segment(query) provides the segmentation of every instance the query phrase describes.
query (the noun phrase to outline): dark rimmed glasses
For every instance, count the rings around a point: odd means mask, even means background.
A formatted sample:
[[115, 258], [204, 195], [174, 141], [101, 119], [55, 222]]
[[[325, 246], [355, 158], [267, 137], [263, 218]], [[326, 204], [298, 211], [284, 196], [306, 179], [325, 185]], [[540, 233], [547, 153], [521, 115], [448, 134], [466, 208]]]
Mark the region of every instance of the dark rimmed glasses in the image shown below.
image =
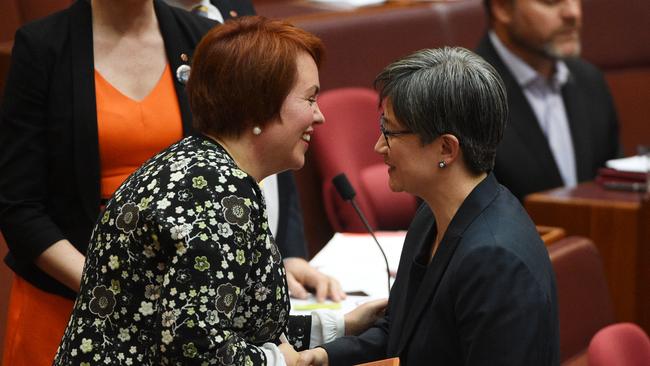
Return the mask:
[[383, 135], [387, 145], [390, 149], [389, 138], [390, 137], [404, 135], [408, 134], [412, 134], [415, 132], [408, 130], [403, 130], [395, 131], [387, 130], [384, 125], [385, 117], [383, 113], [382, 113], [379, 119], [379, 126], [380, 130]]

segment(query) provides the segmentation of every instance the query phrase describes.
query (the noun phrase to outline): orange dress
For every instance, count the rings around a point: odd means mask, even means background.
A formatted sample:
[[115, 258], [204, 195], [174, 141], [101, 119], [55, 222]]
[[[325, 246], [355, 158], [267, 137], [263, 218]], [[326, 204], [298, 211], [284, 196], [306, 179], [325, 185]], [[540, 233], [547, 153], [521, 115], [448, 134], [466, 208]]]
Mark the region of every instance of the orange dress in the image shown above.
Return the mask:
[[[125, 179], [150, 157], [182, 138], [182, 120], [171, 72], [168, 64], [158, 83], [142, 101], [136, 101], [124, 95], [95, 71], [95, 85], [97, 112], [98, 136], [101, 170], [101, 197], [107, 200]], [[63, 335], [74, 304], [71, 300], [44, 291], [37, 288], [18, 276], [14, 276], [9, 303], [2, 366], [32, 366], [51, 365]]]

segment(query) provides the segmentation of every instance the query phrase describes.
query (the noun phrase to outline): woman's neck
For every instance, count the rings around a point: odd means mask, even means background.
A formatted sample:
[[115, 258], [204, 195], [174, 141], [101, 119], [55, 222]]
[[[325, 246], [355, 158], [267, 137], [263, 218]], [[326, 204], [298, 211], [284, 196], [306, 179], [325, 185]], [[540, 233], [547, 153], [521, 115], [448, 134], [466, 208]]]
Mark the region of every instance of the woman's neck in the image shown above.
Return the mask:
[[238, 167], [252, 177], [259, 183], [261, 181], [269, 175], [263, 172], [254, 156], [254, 148], [251, 140], [243, 136], [233, 138], [212, 136], [214, 135], [205, 133], [206, 136], [215, 141], [226, 150], [226, 151], [235, 162]]
[[474, 175], [460, 169], [456, 172], [452, 172], [445, 177], [441, 177], [439, 184], [427, 194], [421, 197], [430, 207], [436, 220], [437, 234], [432, 250], [432, 257], [445, 234], [451, 221], [464, 201], [474, 189], [487, 175], [485, 172], [479, 175]]
[[153, 1], [133, 0], [91, 0], [94, 30], [99, 30], [119, 34], [127, 34], [135, 35], [145, 33], [153, 29], [157, 29], [157, 23]]

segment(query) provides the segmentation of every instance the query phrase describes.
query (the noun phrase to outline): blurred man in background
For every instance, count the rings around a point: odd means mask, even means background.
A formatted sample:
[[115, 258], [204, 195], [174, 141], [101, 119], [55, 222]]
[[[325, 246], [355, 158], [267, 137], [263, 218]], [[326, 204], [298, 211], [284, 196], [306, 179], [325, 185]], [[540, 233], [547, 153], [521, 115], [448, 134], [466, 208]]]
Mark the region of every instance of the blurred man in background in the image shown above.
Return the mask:
[[607, 160], [619, 156], [618, 120], [610, 92], [601, 72], [592, 65], [579, 58], [581, 48], [580, 35], [582, 16], [580, 0], [485, 0], [489, 21], [489, 29], [477, 48], [477, 53], [493, 65], [501, 75], [507, 88], [510, 116], [504, 137], [497, 151], [495, 173], [499, 181], [508, 188], [521, 200], [528, 194], [561, 186], [573, 186], [580, 182], [594, 179], [598, 170]]

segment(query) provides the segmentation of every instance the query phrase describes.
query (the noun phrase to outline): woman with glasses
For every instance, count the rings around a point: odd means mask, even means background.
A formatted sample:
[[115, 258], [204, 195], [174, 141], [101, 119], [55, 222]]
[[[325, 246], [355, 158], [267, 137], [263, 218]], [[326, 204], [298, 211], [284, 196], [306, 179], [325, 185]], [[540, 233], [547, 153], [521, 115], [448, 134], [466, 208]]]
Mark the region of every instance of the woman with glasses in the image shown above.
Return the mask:
[[384, 109], [380, 124], [381, 133], [374, 150], [383, 157], [388, 170], [390, 189], [412, 193], [424, 200], [408, 230], [395, 283], [391, 291], [386, 315], [371, 328], [358, 336], [341, 338], [318, 348], [301, 353], [300, 365], [350, 365], [390, 357], [399, 357], [402, 365], [559, 365], [558, 315], [554, 274], [545, 248], [532, 222], [516, 198], [496, 181], [492, 173], [497, 146], [502, 137], [507, 117], [506, 93], [502, 82], [495, 70], [481, 58], [463, 48], [444, 48], [419, 51], [388, 66], [375, 80]]

